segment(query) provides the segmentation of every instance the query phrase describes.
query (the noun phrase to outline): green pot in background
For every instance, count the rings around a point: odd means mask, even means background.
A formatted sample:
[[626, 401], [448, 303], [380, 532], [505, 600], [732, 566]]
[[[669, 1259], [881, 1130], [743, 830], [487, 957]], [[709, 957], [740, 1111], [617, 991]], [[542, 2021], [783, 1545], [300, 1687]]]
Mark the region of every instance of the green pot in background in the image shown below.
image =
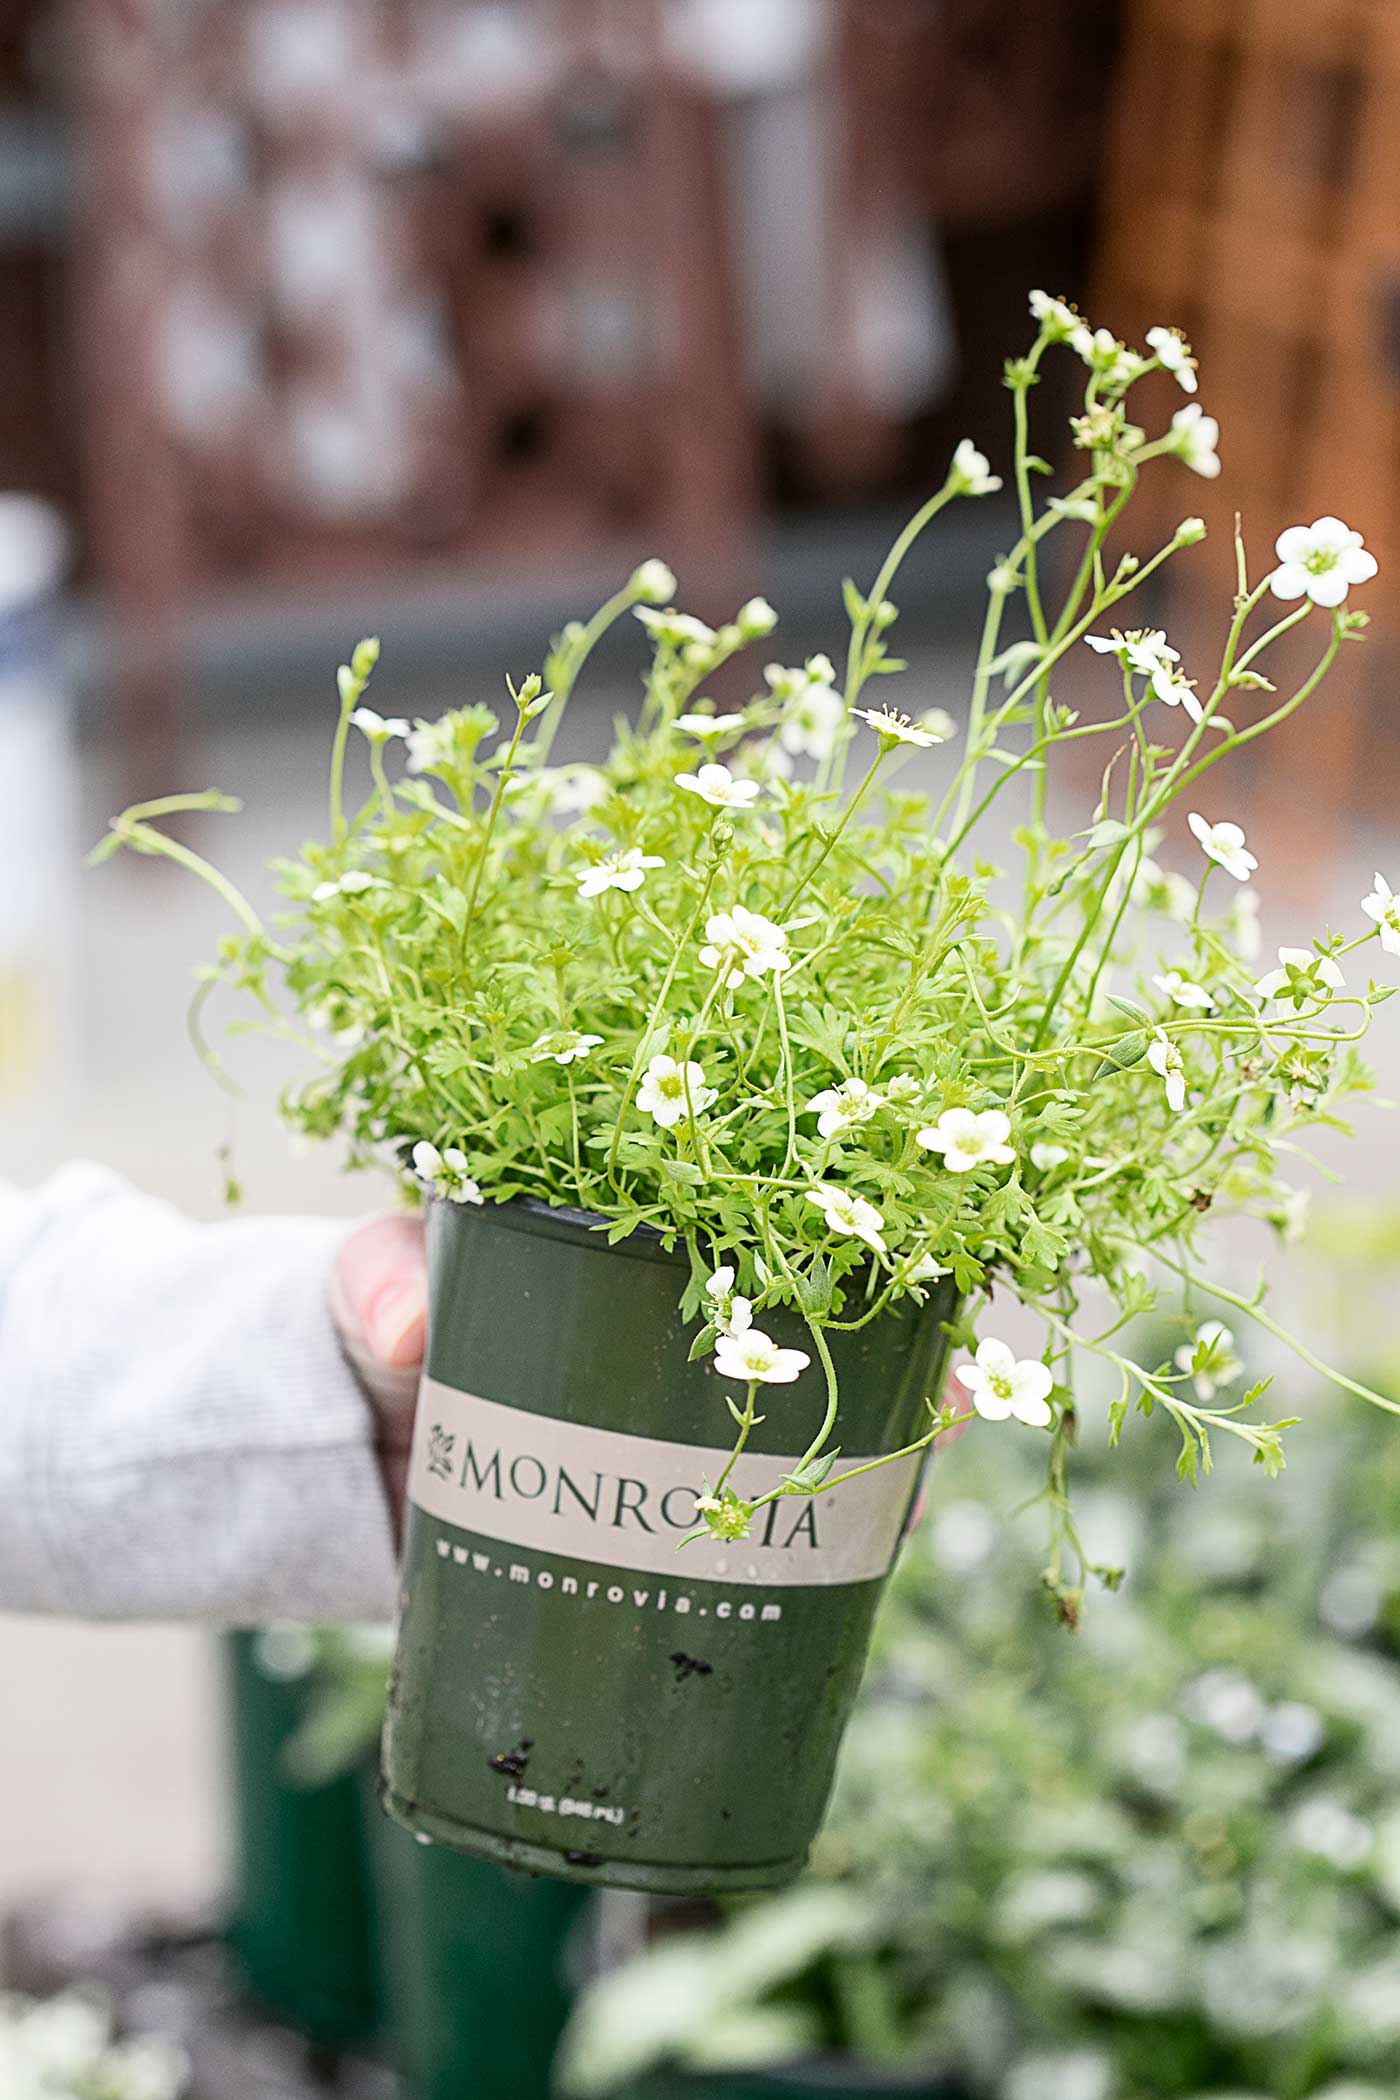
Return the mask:
[[303, 1724], [312, 1692], [312, 1636], [297, 1630], [230, 1634], [223, 1642], [228, 1701], [228, 1741], [235, 1833], [232, 1911], [226, 1934], [232, 1957], [250, 1993], [264, 2008], [326, 2047], [349, 2045], [373, 2035], [379, 2012], [376, 1936], [363, 1809], [363, 1780], [350, 1773], [318, 1786], [297, 1785], [286, 1772], [285, 1747]]
[[446, 1849], [418, 1844], [408, 1832], [379, 1814], [367, 1783], [362, 1793], [373, 1828], [371, 1845], [379, 1916], [388, 2049], [412, 2100], [549, 2100], [551, 2066], [571, 2002], [564, 1971], [564, 1946], [589, 1892], [552, 1880], [526, 1876]]
[[[694, 1329], [678, 1317], [686, 1262], [641, 1233], [611, 1247], [589, 1217], [520, 1200], [492, 1210], [434, 1202], [429, 1213], [431, 1339], [415, 1434], [402, 1584], [402, 1621], [386, 1731], [384, 1802], [409, 1829], [467, 1852], [580, 1881], [686, 1895], [777, 1885], [798, 1873], [825, 1807], [837, 1748], [861, 1675], [874, 1613], [918, 1484], [917, 1461], [898, 1461], [822, 1498], [787, 1498], [770, 1507], [752, 1541], [677, 1543], [692, 1526], [695, 1492], [724, 1465], [733, 1384], [688, 1357]], [[829, 1338], [840, 1378], [842, 1466], [903, 1447], [927, 1428], [926, 1397], [937, 1399], [954, 1292], [944, 1283], [928, 1303]], [[749, 1497], [776, 1482], [808, 1444], [825, 1398], [816, 1363], [795, 1386], [772, 1388], [732, 1484]], [[802, 1321], [776, 1310], [763, 1323], [783, 1345], [811, 1345]]]
[[745, 2071], [704, 2072], [675, 2068], [659, 2070], [625, 2088], [618, 2100], [975, 2100], [969, 2088], [954, 2076], [934, 2070], [924, 2072], [865, 2063], [842, 2055]]

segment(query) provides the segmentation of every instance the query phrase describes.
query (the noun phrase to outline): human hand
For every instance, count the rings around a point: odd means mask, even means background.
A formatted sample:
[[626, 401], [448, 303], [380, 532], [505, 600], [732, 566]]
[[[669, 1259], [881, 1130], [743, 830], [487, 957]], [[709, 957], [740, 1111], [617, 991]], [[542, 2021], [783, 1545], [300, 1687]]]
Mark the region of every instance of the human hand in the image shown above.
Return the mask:
[[401, 1521], [416, 1394], [424, 1354], [427, 1322], [427, 1278], [423, 1228], [420, 1218], [401, 1214], [376, 1217], [353, 1231], [341, 1246], [331, 1277], [330, 1307], [344, 1350], [365, 1388], [376, 1414], [378, 1448], [395, 1528]]

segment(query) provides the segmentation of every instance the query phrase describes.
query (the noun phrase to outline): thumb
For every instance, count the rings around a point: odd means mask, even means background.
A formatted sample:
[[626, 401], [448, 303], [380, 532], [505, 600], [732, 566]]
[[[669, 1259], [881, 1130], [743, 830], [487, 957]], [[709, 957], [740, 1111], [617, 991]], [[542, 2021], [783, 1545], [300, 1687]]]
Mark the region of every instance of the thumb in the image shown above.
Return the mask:
[[353, 1231], [341, 1246], [332, 1272], [330, 1296], [332, 1314], [346, 1353], [365, 1385], [382, 1421], [381, 1441], [406, 1444], [411, 1432], [413, 1400], [425, 1348], [427, 1321], [427, 1274], [422, 1220], [405, 1214], [375, 1218]]

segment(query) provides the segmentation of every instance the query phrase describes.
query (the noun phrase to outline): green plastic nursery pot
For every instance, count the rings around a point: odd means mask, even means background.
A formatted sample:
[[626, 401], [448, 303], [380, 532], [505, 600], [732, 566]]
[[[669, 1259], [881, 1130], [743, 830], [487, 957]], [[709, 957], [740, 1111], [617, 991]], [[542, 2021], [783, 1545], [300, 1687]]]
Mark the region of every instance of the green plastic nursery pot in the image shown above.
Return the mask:
[[249, 1993], [269, 2011], [328, 2047], [357, 2042], [372, 2033], [378, 2020], [378, 1973], [362, 1782], [352, 1773], [322, 1786], [300, 1787], [289, 1781], [282, 1767], [282, 1749], [303, 1718], [309, 1691], [306, 1678], [282, 1679], [259, 1666], [259, 1635], [242, 1632], [227, 1636], [224, 1643], [229, 1704], [229, 1743], [235, 1830], [234, 1895], [226, 1939]]
[[805, 2062], [718, 2073], [665, 2068], [629, 2085], [619, 2100], [975, 2100], [970, 2088], [956, 2076], [936, 2070], [865, 2063], [853, 2057], [834, 2055]]
[[365, 1792], [375, 1829], [372, 1846], [379, 1911], [388, 2047], [413, 2100], [548, 2100], [551, 2065], [570, 2005], [563, 1972], [563, 1945], [589, 1892], [551, 1880], [514, 1874], [494, 1864], [416, 1842], [406, 1831], [374, 1812]]
[[[434, 1203], [429, 1214], [430, 1340], [415, 1429], [401, 1595], [402, 1616], [385, 1739], [383, 1798], [390, 1814], [420, 1835], [490, 1859], [574, 1880], [667, 1893], [704, 1894], [777, 1885], [798, 1873], [825, 1807], [837, 1748], [861, 1676], [873, 1615], [917, 1490], [918, 1459], [900, 1459], [822, 1497], [788, 1497], [768, 1507], [748, 1541], [678, 1543], [692, 1527], [703, 1475], [714, 1481], [728, 1456], [726, 1394], [742, 1401], [744, 1390], [688, 1356], [693, 1332], [678, 1317], [687, 1264], [640, 1233], [612, 1247], [585, 1214], [519, 1201], [490, 1209]], [[953, 1291], [945, 1284], [929, 1303], [829, 1338], [841, 1388], [841, 1469], [908, 1444], [927, 1427], [925, 1396], [938, 1396]], [[794, 1465], [818, 1422], [826, 1391], [816, 1361], [794, 1386], [774, 1386], [731, 1483], [750, 1500]], [[811, 1343], [802, 1321], [776, 1310], [763, 1322], [783, 1344]]]

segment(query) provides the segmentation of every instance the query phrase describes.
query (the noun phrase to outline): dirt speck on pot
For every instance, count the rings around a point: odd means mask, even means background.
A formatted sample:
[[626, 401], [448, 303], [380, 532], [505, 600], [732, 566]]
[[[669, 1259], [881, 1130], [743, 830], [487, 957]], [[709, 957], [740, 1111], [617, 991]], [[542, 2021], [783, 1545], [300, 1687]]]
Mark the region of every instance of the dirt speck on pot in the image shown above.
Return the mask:
[[671, 1654], [670, 1659], [675, 1668], [675, 1682], [681, 1683], [688, 1681], [692, 1676], [708, 1676], [712, 1674], [713, 1666], [702, 1660], [691, 1657], [683, 1651], [675, 1651]]
[[528, 1768], [529, 1758], [525, 1746], [495, 1754], [488, 1761], [491, 1770], [512, 1779], [518, 1779], [524, 1776]]
[[565, 1854], [565, 1859], [569, 1864], [584, 1868], [593, 1868], [602, 1864], [601, 1856], [584, 1850], [568, 1850]]

